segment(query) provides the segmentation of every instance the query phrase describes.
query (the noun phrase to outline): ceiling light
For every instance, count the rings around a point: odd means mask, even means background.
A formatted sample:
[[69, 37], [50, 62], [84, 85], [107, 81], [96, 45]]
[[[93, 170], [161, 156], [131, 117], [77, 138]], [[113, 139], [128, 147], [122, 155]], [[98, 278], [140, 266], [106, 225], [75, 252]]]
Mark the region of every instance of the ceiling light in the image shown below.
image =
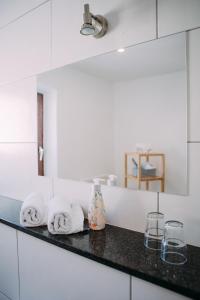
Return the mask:
[[126, 52], [125, 51], [125, 49], [124, 48], [120, 48], [116, 51], [120, 53]]

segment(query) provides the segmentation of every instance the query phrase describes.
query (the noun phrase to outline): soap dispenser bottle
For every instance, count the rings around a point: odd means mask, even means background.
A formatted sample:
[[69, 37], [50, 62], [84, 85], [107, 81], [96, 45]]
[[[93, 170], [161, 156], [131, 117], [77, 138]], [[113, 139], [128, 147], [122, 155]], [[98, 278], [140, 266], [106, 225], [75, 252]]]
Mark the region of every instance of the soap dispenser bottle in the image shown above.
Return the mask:
[[101, 179], [99, 178], [97, 178], [93, 180], [94, 183], [92, 189], [91, 201], [89, 207], [88, 213], [88, 217], [89, 225], [90, 229], [95, 230], [101, 230], [105, 228], [106, 219], [105, 218], [105, 212], [104, 203], [101, 191], [101, 183], [100, 185]]

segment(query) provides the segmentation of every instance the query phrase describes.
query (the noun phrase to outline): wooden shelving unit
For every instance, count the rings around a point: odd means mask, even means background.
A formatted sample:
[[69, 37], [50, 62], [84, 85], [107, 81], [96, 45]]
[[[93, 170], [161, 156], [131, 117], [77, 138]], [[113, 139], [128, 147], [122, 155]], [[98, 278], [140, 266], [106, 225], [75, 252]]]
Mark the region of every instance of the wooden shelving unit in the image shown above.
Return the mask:
[[[141, 186], [142, 182], [145, 182], [145, 186], [146, 190], [149, 190], [149, 182], [158, 181], [160, 181], [160, 191], [163, 192], [165, 191], [165, 155], [162, 153], [149, 153], [131, 152], [127, 152], [129, 153], [125, 153], [124, 162], [124, 169], [125, 173], [124, 180], [124, 187], [128, 188], [128, 181], [131, 180], [137, 180], [137, 185], [138, 189], [141, 189]], [[149, 162], [151, 157], [157, 157], [161, 159], [161, 175], [159, 176], [142, 176], [141, 171], [141, 169], [142, 159], [146, 159], [144, 160]], [[132, 175], [128, 174], [128, 161], [129, 157], [132, 157], [138, 161], [138, 172], [137, 176]]]

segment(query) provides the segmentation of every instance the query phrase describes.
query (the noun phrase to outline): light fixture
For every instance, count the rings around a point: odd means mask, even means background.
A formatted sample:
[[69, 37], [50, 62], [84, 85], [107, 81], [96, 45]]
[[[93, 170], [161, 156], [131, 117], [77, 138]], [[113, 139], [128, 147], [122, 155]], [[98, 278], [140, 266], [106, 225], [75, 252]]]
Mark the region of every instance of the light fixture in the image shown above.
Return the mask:
[[121, 48], [117, 49], [117, 51], [118, 53], [122, 53], [126, 51], [125, 50], [124, 48]]
[[94, 16], [89, 10], [89, 4], [85, 4], [84, 7], [84, 12], [83, 17], [84, 23], [81, 28], [80, 33], [83, 35], [87, 35], [85, 36], [91, 35], [97, 38], [103, 37], [106, 33], [108, 28], [108, 24], [106, 19], [102, 16], [100, 15], [96, 15]]

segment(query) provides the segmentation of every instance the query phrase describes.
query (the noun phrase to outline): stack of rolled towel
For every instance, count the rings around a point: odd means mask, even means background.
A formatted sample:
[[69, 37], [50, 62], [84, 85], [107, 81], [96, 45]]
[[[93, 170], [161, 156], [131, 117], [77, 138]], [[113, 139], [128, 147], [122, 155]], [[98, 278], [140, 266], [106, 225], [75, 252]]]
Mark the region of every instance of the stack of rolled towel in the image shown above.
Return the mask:
[[64, 197], [57, 196], [51, 199], [47, 205], [42, 195], [37, 193], [31, 193], [25, 200], [22, 205], [20, 215], [20, 222], [22, 226], [31, 227], [35, 227], [45, 225], [47, 225], [49, 232], [53, 234], [70, 234], [79, 232], [83, 231], [84, 225], [84, 215], [81, 206], [77, 204], [72, 204], [67, 201]]

